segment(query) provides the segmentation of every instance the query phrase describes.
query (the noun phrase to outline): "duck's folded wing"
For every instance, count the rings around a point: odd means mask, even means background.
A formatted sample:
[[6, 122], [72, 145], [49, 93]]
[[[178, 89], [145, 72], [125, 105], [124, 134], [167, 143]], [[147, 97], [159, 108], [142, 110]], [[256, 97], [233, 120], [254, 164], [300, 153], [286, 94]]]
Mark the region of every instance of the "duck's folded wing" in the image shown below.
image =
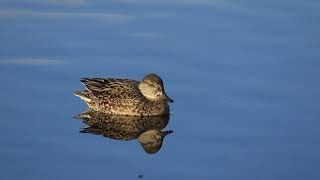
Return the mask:
[[115, 79], [107, 78], [109, 79], [101, 78], [83, 78], [80, 80], [87, 88], [87, 89], [98, 95], [113, 98], [117, 97], [122, 98], [131, 98], [141, 94], [140, 93], [138, 86], [139, 82], [134, 80], [124, 79]]

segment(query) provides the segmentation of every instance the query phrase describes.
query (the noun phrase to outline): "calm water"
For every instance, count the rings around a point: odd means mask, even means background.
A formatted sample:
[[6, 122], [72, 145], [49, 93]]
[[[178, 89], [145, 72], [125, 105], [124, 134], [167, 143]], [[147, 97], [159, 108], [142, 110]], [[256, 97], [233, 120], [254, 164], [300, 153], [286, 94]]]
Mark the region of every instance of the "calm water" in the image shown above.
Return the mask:
[[[130, 1], [107, 2], [79, 0], [57, 1], [40, 1], [28, 0], [21, 3], [17, 1], [0, 0], [0, 73], [1, 91], [0, 113], [0, 169], [1, 179], [144, 179], [212, 179], [277, 180], [320, 179], [320, 133], [319, 129], [320, 75], [320, 5], [318, 1], [287, 0], [235, 1], [174, 0]], [[87, 109], [80, 99], [72, 95], [72, 91], [84, 88], [78, 80], [82, 77], [110, 77], [140, 79], [149, 72], [158, 73], [164, 81], [167, 94], [176, 101], [171, 106], [172, 115], [165, 129], [175, 131], [165, 138], [162, 148], [155, 155], [146, 154], [137, 140], [119, 141], [92, 134], [80, 133], [80, 129], [87, 126], [72, 117]]]

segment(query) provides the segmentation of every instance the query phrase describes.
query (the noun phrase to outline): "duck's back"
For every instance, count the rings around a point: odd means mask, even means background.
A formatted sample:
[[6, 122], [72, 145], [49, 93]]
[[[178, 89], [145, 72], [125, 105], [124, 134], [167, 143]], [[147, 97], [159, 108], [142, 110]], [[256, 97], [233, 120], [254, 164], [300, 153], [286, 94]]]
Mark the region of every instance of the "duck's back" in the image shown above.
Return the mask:
[[84, 78], [80, 80], [87, 88], [90, 91], [96, 96], [99, 97], [110, 98], [131, 99], [131, 100], [139, 98], [143, 98], [143, 96], [140, 91], [138, 87], [139, 81], [132, 80], [126, 79], [116, 79], [110, 78], [106, 79], [102, 78]]

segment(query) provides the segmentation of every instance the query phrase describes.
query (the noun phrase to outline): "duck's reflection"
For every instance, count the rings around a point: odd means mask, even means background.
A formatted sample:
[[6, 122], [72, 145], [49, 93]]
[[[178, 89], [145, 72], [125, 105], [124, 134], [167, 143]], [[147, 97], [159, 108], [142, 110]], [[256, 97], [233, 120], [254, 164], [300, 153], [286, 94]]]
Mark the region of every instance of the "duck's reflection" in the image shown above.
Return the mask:
[[109, 115], [89, 109], [88, 110], [74, 117], [77, 119], [82, 119], [84, 123], [89, 126], [80, 130], [81, 133], [89, 133], [98, 135], [102, 135], [109, 138], [119, 140], [128, 140], [137, 139], [147, 153], [152, 154], [157, 153], [162, 146], [163, 140], [165, 136], [173, 132], [174, 131], [160, 131], [165, 128], [169, 121], [169, 116], [153, 116], [149, 117], [137, 116], [121, 116]]

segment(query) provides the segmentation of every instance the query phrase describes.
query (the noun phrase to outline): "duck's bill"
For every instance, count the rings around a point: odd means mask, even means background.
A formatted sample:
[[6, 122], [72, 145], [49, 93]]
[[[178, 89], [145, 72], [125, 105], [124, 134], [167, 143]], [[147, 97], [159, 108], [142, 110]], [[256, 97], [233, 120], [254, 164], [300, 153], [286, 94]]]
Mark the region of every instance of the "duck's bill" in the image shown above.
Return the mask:
[[165, 94], [163, 95], [163, 99], [170, 103], [173, 103], [174, 101], [174, 100], [170, 98], [170, 97]]
[[168, 131], [166, 131], [162, 132], [163, 136], [165, 136], [174, 132], [171, 130]]

